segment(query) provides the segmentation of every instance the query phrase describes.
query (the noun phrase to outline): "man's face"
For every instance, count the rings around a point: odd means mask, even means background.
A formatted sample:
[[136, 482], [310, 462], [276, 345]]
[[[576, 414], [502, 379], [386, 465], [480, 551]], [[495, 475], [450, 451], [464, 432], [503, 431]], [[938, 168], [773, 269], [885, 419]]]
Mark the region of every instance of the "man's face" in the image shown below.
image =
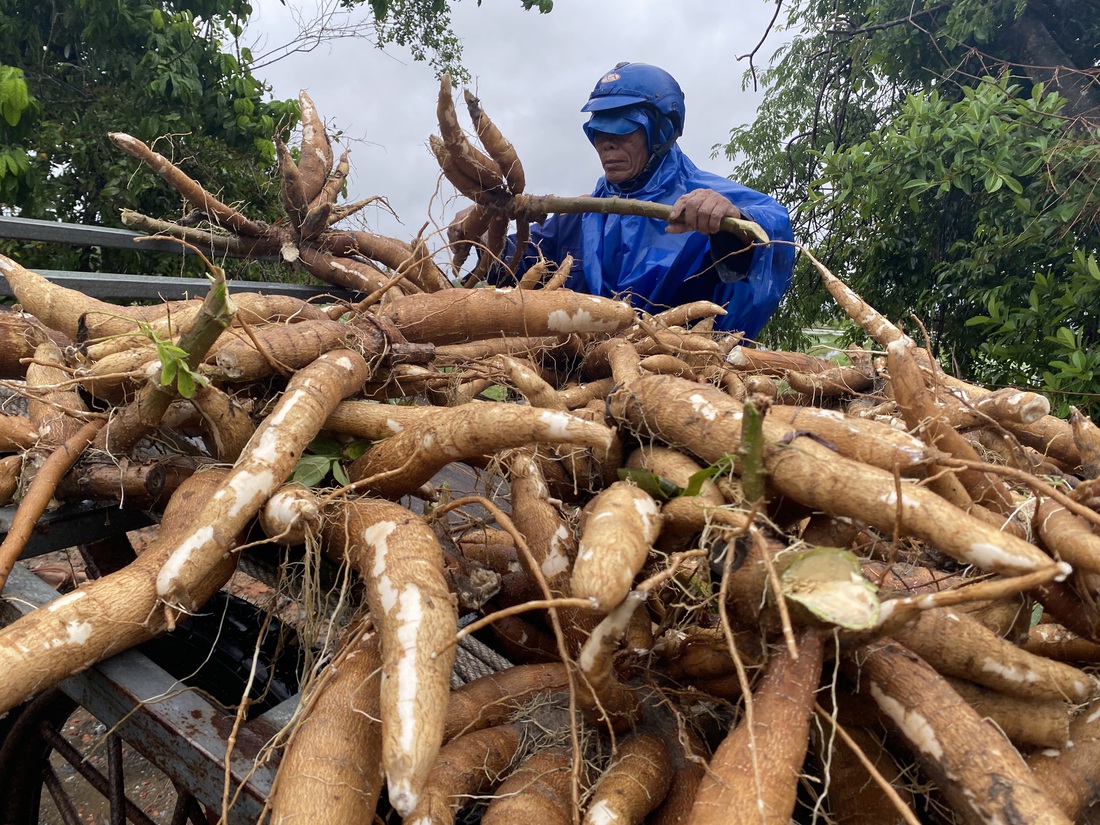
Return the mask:
[[629, 180], [639, 174], [644, 167], [649, 155], [645, 129], [639, 128], [625, 135], [618, 135], [598, 132], [594, 141], [594, 146], [598, 154], [607, 182], [617, 184]]

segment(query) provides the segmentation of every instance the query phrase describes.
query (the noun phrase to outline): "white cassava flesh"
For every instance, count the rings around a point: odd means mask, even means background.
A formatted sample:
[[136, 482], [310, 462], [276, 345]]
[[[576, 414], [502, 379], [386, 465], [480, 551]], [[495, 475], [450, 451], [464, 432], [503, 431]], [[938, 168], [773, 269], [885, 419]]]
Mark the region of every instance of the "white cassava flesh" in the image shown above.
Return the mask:
[[363, 578], [370, 613], [382, 639], [383, 678], [381, 691], [382, 757], [390, 804], [404, 817], [414, 810], [442, 744], [457, 630], [457, 609], [443, 573], [443, 554], [438, 539], [424, 520], [399, 504], [377, 499], [363, 499], [339, 503], [337, 514], [328, 522], [323, 533], [330, 553], [342, 553]]
[[598, 494], [587, 507], [571, 581], [571, 592], [574, 597], [591, 599], [596, 609], [606, 612], [622, 602], [630, 591], [634, 579], [645, 563], [660, 531], [661, 518], [659, 505], [652, 497], [632, 483], [622, 481], [614, 483]]
[[359, 354], [346, 350], [338, 350], [326, 354], [296, 373], [271, 413], [259, 427], [222, 485], [195, 515], [193, 532], [182, 540], [160, 570], [157, 579], [157, 594], [170, 610], [194, 611], [198, 606], [191, 592], [229, 552], [229, 543], [253, 518], [267, 499], [289, 477], [298, 459], [340, 400], [362, 387], [368, 373], [367, 365]]
[[322, 522], [322, 505], [316, 494], [305, 486], [295, 483], [289, 483], [281, 488], [269, 498], [261, 510], [259, 516], [261, 526], [265, 533], [273, 542], [286, 546], [293, 546], [303, 544], [309, 535], [318, 533]]

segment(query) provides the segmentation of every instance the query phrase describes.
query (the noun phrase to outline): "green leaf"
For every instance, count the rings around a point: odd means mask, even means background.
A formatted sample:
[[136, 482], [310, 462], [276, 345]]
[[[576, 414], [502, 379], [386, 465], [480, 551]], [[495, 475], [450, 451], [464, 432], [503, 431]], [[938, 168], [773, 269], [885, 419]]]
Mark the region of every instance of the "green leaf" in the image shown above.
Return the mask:
[[0, 64], [0, 114], [9, 125], [13, 127], [18, 125], [24, 113], [30, 105], [30, 95], [22, 70], [15, 67]]
[[1100, 266], [1098, 263], [1095, 255], [1090, 254], [1087, 259], [1087, 267], [1089, 275], [1095, 280], [1100, 281]]
[[344, 457], [348, 460], [353, 461], [360, 457], [375, 443], [368, 439], [357, 439], [344, 446], [343, 453]]
[[176, 378], [180, 362], [176, 359], [172, 359], [167, 361], [162, 361], [162, 366], [160, 380], [160, 385], [166, 387], [172, 385]]
[[875, 586], [863, 576], [860, 562], [852, 553], [838, 548], [818, 547], [800, 554], [784, 571], [781, 577], [781, 590], [786, 598], [803, 606], [818, 618], [830, 624], [852, 630], [870, 629], [876, 626], [880, 612], [880, 605]]
[[304, 455], [299, 460], [291, 477], [294, 481], [309, 487], [314, 487], [321, 483], [328, 475], [331, 464], [330, 460], [322, 456]]
[[1044, 607], [1042, 603], [1036, 602], [1031, 610], [1030, 617], [1029, 628], [1033, 628], [1039, 624], [1044, 613]]
[[351, 482], [342, 465], [338, 462], [333, 462], [331, 466], [331, 471], [336, 482], [342, 486], [346, 486], [352, 483]]
[[719, 474], [720, 470], [716, 464], [693, 473], [689, 478], [687, 487], [684, 490], [683, 495], [688, 496], [696, 496], [701, 492], [703, 484], [708, 480]]
[[682, 495], [693, 496], [700, 494], [704, 482], [709, 479], [732, 472], [735, 462], [735, 456], [727, 455], [716, 461], [710, 466], [691, 475], [688, 480], [688, 484]]
[[343, 451], [343, 446], [341, 442], [332, 436], [326, 435], [318, 435], [308, 445], [307, 450], [311, 453], [335, 458], [341, 456]]
[[180, 369], [177, 374], [176, 386], [180, 396], [189, 399], [193, 397], [196, 387], [196, 383], [190, 370], [184, 369]]
[[620, 480], [628, 480], [634, 483], [642, 490], [658, 501], [667, 501], [684, 493], [683, 489], [667, 479], [649, 470], [641, 468], [619, 468], [617, 473]]

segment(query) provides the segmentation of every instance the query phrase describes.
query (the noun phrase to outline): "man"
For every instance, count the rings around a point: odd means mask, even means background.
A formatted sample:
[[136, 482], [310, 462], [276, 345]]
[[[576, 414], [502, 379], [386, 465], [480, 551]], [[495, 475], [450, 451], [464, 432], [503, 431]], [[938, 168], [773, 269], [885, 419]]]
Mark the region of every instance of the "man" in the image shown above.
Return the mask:
[[[598, 153], [604, 172], [591, 195], [598, 197], [624, 197], [672, 205], [671, 222], [635, 216], [588, 214], [559, 214], [532, 228], [531, 239], [516, 276], [535, 262], [539, 253], [556, 262], [571, 254], [576, 262], [566, 286], [577, 291], [629, 300], [636, 307], [652, 312], [696, 300], [710, 300], [727, 308], [727, 314], [716, 319], [717, 329], [743, 331], [748, 339], [755, 338], [776, 309], [791, 280], [796, 250], [788, 242], [753, 246], [747, 238], [717, 230], [722, 217], [743, 218], [757, 222], [773, 241], [793, 241], [788, 211], [771, 197], [696, 167], [676, 143], [684, 124], [684, 95], [674, 78], [661, 68], [641, 63], [621, 63], [599, 80], [582, 110], [592, 115], [582, 127]], [[512, 237], [502, 258], [509, 261], [516, 240]]]

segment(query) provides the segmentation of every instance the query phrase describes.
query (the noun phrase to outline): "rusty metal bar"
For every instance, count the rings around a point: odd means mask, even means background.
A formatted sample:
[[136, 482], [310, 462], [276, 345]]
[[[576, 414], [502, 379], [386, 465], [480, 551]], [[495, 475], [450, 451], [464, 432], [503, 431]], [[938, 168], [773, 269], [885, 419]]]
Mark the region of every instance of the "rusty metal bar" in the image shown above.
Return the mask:
[[[190, 790], [204, 806], [220, 810], [228, 736], [234, 716], [188, 688], [136, 650], [128, 650], [60, 683], [59, 688], [111, 729], [167, 775], [175, 783]], [[227, 820], [233, 825], [253, 824], [260, 816], [275, 773], [274, 765], [254, 763], [265, 740], [261, 735], [239, 737], [229, 761], [232, 787], [242, 790]], [[5, 598], [0, 600], [0, 624], [4, 624], [53, 600], [59, 594], [19, 564], [15, 566], [5, 588]]]

